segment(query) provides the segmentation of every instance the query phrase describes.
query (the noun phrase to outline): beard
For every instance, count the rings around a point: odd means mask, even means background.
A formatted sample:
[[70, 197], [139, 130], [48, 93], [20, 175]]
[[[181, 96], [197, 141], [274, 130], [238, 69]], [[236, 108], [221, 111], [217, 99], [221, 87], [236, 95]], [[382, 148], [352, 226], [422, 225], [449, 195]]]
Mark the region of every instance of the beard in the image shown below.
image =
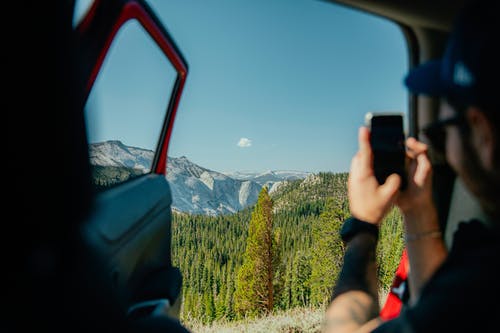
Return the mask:
[[500, 221], [500, 176], [498, 170], [498, 165], [496, 162], [493, 170], [486, 170], [482, 164], [477, 152], [473, 147], [470, 139], [462, 140], [462, 147], [464, 152], [462, 160], [462, 173], [461, 177], [465, 184], [478, 200], [482, 208], [487, 215], [496, 221]]

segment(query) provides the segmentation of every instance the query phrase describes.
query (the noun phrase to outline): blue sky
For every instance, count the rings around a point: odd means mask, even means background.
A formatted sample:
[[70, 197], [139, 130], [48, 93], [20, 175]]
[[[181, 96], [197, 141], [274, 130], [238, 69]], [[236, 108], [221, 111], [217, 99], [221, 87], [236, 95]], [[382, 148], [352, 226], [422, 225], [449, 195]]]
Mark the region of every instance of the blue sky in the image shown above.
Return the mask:
[[[168, 155], [176, 157], [184, 155], [197, 164], [218, 171], [262, 171], [266, 170], [347, 171], [352, 157], [357, 148], [357, 128], [362, 125], [366, 111], [388, 111], [407, 112], [407, 94], [402, 83], [408, 67], [407, 50], [402, 33], [397, 26], [381, 19], [330, 3], [313, 0], [148, 0], [150, 4], [174, 38], [191, 67], [178, 111]], [[158, 130], [139, 125], [131, 119], [112, 125], [106, 130], [130, 145], [150, 148]], [[143, 78], [134, 80], [137, 90], [149, 91], [152, 85], [162, 85], [161, 92], [169, 89], [170, 79], [162, 81], [161, 76], [153, 79]], [[137, 49], [136, 41], [125, 44], [122, 53], [127, 54]], [[164, 73], [163, 64], [153, 73]], [[147, 62], [146, 67], [154, 66], [158, 62]], [[163, 101], [159, 97], [158, 104], [161, 111]], [[150, 104], [153, 99], [144, 93]]]

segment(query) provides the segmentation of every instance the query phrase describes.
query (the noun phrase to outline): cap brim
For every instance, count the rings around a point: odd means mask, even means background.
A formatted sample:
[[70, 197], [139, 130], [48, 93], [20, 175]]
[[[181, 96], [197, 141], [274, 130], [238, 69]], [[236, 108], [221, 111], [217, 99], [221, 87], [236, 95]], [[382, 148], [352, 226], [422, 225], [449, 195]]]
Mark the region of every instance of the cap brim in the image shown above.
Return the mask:
[[432, 60], [421, 65], [411, 70], [404, 80], [405, 85], [409, 91], [415, 94], [420, 94], [432, 96], [443, 96], [446, 90], [443, 82], [441, 78], [442, 60]]

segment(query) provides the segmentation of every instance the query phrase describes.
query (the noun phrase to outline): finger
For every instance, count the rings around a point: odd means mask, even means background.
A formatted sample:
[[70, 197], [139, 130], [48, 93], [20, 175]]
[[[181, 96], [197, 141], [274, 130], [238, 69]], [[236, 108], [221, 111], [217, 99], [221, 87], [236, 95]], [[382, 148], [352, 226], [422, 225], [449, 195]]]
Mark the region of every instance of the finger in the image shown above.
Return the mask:
[[418, 159], [414, 158], [409, 161], [407, 169], [408, 173], [408, 174], [411, 178], [411, 182], [413, 180], [417, 167], [417, 160]]
[[411, 137], [407, 139], [406, 144], [409, 149], [409, 151], [415, 153], [415, 154], [419, 154], [427, 151], [428, 150], [428, 146], [412, 137]]
[[363, 126], [359, 128], [358, 132], [358, 136], [359, 150], [364, 152], [368, 151], [371, 151], [370, 140], [370, 133], [368, 128]]
[[429, 178], [432, 171], [432, 166], [430, 161], [428, 158], [427, 154], [419, 154], [417, 157], [417, 163], [414, 177], [414, 181], [419, 187], [424, 186], [426, 182]]
[[378, 191], [379, 193], [383, 198], [393, 200], [398, 193], [401, 183], [401, 178], [399, 175], [395, 174], [391, 174], [386, 180], [384, 184], [379, 187]]
[[407, 158], [411, 159], [415, 159], [417, 155], [413, 150], [409, 149], [408, 150], [407, 148], [406, 153]]
[[358, 132], [359, 156], [359, 162], [362, 166], [366, 168], [370, 168], [371, 167], [372, 157], [372, 151], [370, 141], [370, 133], [367, 127], [360, 127]]
[[351, 162], [349, 174], [350, 178], [351, 177], [357, 172], [354, 172], [358, 169], [359, 161], [359, 152], [355, 154], [352, 159]]
[[408, 145], [411, 145], [415, 143], [417, 141], [416, 138], [412, 137], [408, 137], [406, 141], [407, 146]]

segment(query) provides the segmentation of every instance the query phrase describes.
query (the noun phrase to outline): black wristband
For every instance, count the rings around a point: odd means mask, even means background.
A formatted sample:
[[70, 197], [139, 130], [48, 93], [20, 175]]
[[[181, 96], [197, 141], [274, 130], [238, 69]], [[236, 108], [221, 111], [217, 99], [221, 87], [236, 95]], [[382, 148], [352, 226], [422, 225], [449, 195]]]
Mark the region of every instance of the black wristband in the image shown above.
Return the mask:
[[340, 231], [340, 236], [342, 240], [346, 243], [350, 241], [354, 236], [360, 233], [366, 233], [371, 234], [375, 236], [376, 240], [378, 240], [379, 230], [378, 226], [374, 224], [360, 220], [354, 217], [351, 217], [345, 220]]

